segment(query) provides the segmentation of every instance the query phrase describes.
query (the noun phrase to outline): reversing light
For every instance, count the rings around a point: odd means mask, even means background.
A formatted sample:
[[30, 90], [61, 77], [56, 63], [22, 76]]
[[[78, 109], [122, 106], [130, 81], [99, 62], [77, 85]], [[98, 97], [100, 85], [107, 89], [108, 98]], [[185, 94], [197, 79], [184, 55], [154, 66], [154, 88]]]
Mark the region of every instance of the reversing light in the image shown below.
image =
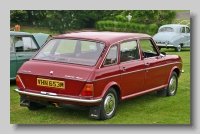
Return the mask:
[[83, 89], [81, 93], [81, 96], [93, 96], [93, 84], [86, 84]]
[[16, 77], [16, 84], [20, 89], [25, 88], [24, 84], [22, 82], [20, 77], [19, 76], [18, 74]]

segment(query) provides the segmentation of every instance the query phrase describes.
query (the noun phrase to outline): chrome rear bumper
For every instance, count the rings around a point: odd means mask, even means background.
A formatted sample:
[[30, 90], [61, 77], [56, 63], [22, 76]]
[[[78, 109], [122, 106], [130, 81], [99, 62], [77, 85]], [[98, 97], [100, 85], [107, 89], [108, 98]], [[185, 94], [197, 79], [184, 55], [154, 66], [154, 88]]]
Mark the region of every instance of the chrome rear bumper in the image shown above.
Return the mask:
[[102, 101], [102, 98], [98, 99], [89, 99], [77, 98], [73, 98], [67, 97], [57, 96], [57, 94], [55, 93], [41, 92], [41, 94], [37, 93], [28, 92], [24, 91], [22, 91], [16, 88], [15, 90], [14, 88], [14, 91], [19, 93], [20, 94], [31, 96], [39, 97], [44, 98], [52, 99], [57, 100], [69, 101], [74, 102], [86, 103], [90, 104], [97, 103]]

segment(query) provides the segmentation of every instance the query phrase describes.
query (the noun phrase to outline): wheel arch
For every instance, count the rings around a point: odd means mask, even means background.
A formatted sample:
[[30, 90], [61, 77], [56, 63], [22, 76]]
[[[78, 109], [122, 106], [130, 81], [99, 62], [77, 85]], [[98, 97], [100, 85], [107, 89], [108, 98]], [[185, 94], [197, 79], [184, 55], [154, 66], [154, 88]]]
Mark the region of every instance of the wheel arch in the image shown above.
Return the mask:
[[111, 82], [109, 82], [105, 87], [103, 91], [101, 96], [103, 97], [110, 88], [112, 88], [116, 91], [118, 99], [119, 102], [121, 99], [121, 90], [119, 89], [121, 89], [119, 84], [113, 81]]
[[180, 69], [176, 66], [174, 66], [171, 70], [167, 78], [166, 84], [167, 83], [168, 83], [172, 74], [172, 72], [176, 72], [178, 77], [180, 76]]

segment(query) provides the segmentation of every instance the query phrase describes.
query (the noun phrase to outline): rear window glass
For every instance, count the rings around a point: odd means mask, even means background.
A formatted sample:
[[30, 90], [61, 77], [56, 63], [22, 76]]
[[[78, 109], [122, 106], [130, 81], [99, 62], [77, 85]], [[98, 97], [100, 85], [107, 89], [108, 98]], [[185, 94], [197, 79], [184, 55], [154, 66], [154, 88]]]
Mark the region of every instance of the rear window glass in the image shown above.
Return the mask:
[[62, 62], [74, 64], [78, 64], [85, 65], [94, 66], [99, 58], [105, 46], [105, 44], [103, 43], [91, 41], [82, 40], [70, 39], [52, 39], [46, 44], [34, 58], [35, 59], [40, 60], [44, 60], [58, 62]]
[[157, 32], [174, 32], [174, 29], [170, 27], [164, 27], [158, 30], [160, 31]]

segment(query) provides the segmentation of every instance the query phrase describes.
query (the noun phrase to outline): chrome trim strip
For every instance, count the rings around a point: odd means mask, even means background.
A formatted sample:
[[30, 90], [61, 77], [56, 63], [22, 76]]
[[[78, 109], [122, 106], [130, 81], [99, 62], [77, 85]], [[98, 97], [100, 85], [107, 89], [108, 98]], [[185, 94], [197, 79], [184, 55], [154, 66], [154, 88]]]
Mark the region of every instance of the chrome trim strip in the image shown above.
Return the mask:
[[174, 63], [169, 63], [162, 65], [154, 67], [146, 68], [135, 71], [128, 72], [119, 74], [106, 77], [98, 79], [91, 81], [87, 81], [90, 82], [96, 82], [97, 81], [106, 79], [118, 76], [126, 74], [128, 74], [141, 71], [151, 69], [158, 68], [163, 66], [172, 65], [170, 64], [182, 63], [180, 62], [176, 62]]
[[145, 68], [147, 69], [151, 69], [158, 68], [164, 66], [175, 64], [180, 63], [181, 65], [181, 62], [174, 62], [172, 63], [168, 63], [166, 64], [153, 67]]
[[170, 46], [171, 47], [176, 47], [174, 45], [170, 44], [155, 44], [158, 46], [166, 47]]
[[42, 92], [42, 94], [34, 93], [23, 91], [20, 90], [16, 88], [15, 90], [14, 88], [14, 91], [24, 95], [27, 95], [32, 96], [45, 98], [58, 100], [69, 101], [73, 102], [88, 103], [97, 103], [102, 101], [102, 98], [98, 99], [90, 100], [83, 99], [79, 98], [81, 99], [75, 98], [65, 97], [57, 96], [57, 94], [53, 93], [48, 94], [50, 95], [45, 95], [46, 92]]
[[64, 77], [50, 76], [41, 74], [37, 74], [27, 73], [20, 72], [17, 74], [28, 74], [36, 76], [48, 77], [53, 78], [60, 78], [58, 79], [62, 78], [61, 79], [69, 80], [73, 80], [78, 81], [85, 82], [88, 80], [81, 80], [83, 79], [79, 77], [75, 77], [77, 79], [73, 79], [74, 77], [73, 78], [71, 77], [66, 77], [66, 74], [65, 77]]

